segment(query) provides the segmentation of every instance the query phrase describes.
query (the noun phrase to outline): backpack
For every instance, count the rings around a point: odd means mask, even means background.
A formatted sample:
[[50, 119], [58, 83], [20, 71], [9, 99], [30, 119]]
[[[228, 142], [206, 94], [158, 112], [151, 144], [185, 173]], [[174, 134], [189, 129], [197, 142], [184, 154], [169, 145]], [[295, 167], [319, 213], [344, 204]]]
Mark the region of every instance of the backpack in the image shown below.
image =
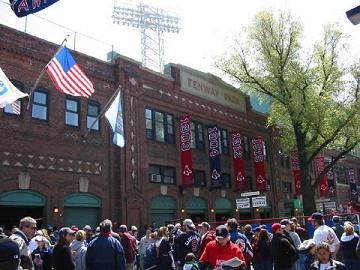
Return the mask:
[[144, 268], [145, 270], [149, 270], [157, 267], [158, 257], [158, 253], [156, 247], [154, 243], [152, 243], [146, 250], [146, 252], [144, 258]]

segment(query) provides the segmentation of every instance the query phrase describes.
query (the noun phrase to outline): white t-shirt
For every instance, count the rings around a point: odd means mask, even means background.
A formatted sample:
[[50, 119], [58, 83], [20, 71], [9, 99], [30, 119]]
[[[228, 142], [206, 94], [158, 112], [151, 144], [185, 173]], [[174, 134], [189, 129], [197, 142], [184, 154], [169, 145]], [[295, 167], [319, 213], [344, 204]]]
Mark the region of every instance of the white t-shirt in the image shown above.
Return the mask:
[[320, 264], [319, 270], [328, 270], [326, 269], [330, 266], [330, 262], [329, 262], [325, 264]]
[[316, 245], [319, 245], [320, 243], [325, 242], [329, 244], [330, 246], [330, 250], [331, 252], [335, 252], [337, 245], [341, 244], [333, 229], [329, 227], [326, 225], [322, 225], [317, 228], [314, 233], [313, 239]]

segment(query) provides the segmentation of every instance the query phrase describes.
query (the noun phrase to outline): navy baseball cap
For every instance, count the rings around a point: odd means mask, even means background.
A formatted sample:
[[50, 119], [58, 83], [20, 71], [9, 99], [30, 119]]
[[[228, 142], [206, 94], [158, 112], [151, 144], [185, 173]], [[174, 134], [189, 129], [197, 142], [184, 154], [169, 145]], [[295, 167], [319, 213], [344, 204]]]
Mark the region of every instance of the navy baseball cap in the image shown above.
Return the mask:
[[5, 238], [0, 240], [0, 262], [15, 261], [19, 261], [20, 257], [20, 255], [19, 246], [12, 240], [8, 238]]
[[225, 238], [229, 235], [229, 231], [225, 225], [221, 225], [217, 227], [216, 230], [216, 238]]
[[317, 220], [318, 220], [318, 221], [323, 219], [323, 214], [318, 212], [314, 213], [311, 215], [312, 216], [308, 218], [308, 221]]
[[59, 230], [59, 234], [65, 236], [63, 235], [70, 234], [74, 234], [76, 231], [73, 230], [68, 227], [64, 227]]

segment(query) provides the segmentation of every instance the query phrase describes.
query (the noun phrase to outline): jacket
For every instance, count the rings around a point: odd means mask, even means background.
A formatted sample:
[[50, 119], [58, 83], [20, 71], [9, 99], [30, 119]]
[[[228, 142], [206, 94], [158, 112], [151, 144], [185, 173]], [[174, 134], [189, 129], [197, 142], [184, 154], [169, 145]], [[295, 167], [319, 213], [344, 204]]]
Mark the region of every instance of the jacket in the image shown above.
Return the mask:
[[[331, 266], [335, 266], [336, 268], [336, 270], [346, 270], [346, 266], [343, 263], [333, 260], [334, 259], [330, 259], [330, 264]], [[312, 264], [311, 265], [309, 270], [319, 270], [320, 268], [320, 262], [318, 261], [316, 261]]]
[[19, 247], [20, 251], [20, 266], [24, 269], [33, 269], [33, 265], [29, 248], [29, 240], [25, 234], [20, 230], [16, 229], [15, 233], [10, 236], [9, 238], [17, 243]]
[[84, 241], [79, 241], [75, 240], [71, 243], [70, 247], [72, 251], [75, 251], [75, 255], [73, 258], [75, 265], [75, 270], [84, 270], [86, 269], [85, 260], [87, 249], [86, 244], [86, 240]]
[[160, 270], [171, 270], [175, 269], [175, 266], [173, 256], [173, 252], [170, 243], [168, 239], [164, 237], [157, 241], [156, 241], [155, 245], [157, 252], [158, 256], [157, 263], [157, 269]]
[[[31, 254], [34, 266], [36, 270], [40, 269], [43, 270], [51, 270], [52, 268], [52, 252], [51, 248], [45, 248], [41, 250], [40, 249], [38, 246]], [[38, 259], [36, 258], [36, 254], [39, 254], [42, 261], [41, 264], [36, 264], [39, 263]]]
[[180, 261], [180, 264], [183, 265], [185, 261], [185, 258], [186, 254], [190, 253], [194, 253], [195, 257], [196, 256], [198, 255], [198, 251], [200, 244], [200, 236], [197, 232], [193, 231], [187, 231], [189, 232], [184, 232], [179, 235], [175, 240], [175, 261]]
[[344, 234], [343, 234], [340, 241], [340, 246], [342, 254], [343, 259], [357, 259], [356, 248], [359, 241], [359, 236], [355, 235], [357, 234], [347, 236]]
[[120, 236], [121, 240], [120, 242], [123, 248], [125, 256], [126, 264], [130, 264], [134, 262], [136, 258], [136, 239], [131, 235], [127, 232], [126, 232], [122, 235]]
[[242, 252], [246, 262], [246, 264], [249, 264], [252, 259], [254, 255], [253, 253], [253, 249], [247, 237], [243, 234], [236, 230], [231, 230], [229, 233], [231, 242], [238, 245], [240, 248]]
[[211, 241], [215, 240], [215, 232], [213, 231], [209, 231], [202, 235], [201, 238], [200, 245], [198, 251], [198, 256], [201, 257], [201, 256], [204, 251], [207, 244]]
[[120, 242], [113, 237], [109, 234], [101, 234], [91, 241], [88, 246], [85, 259], [86, 265], [86, 270], [125, 270], [125, 257], [123, 248]]
[[279, 233], [274, 233], [271, 242], [271, 248], [274, 265], [274, 269], [288, 269], [292, 267], [298, 258], [298, 256], [297, 252], [295, 248], [288, 240], [285, 236]]
[[54, 247], [53, 254], [53, 262], [54, 270], [71, 270], [75, 269], [75, 265], [72, 259], [71, 248], [66, 245], [59, 245], [59, 244]]
[[334, 226], [332, 228], [337, 236], [339, 240], [341, 238], [344, 232], [344, 227], [339, 223]]

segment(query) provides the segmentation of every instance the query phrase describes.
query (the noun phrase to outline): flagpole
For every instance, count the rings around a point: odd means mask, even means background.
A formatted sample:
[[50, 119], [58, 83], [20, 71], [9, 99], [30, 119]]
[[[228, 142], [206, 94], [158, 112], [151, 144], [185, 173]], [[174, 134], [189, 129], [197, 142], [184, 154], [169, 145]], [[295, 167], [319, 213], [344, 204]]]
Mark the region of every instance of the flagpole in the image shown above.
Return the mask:
[[[53, 58], [53, 56], [49, 61], [44, 67], [41, 71], [40, 75], [38, 77], [35, 82], [35, 83], [31, 89], [28, 97], [29, 101], [27, 107], [27, 109], [28, 111], [31, 103], [31, 97], [36, 88], [41, 80], [45, 73], [46, 68], [49, 64]], [[69, 33], [64, 39], [60, 45], [58, 49], [54, 55], [55, 56], [61, 49], [65, 42], [66, 44], [67, 40], [68, 36], [69, 38]]]
[[115, 92], [113, 94], [104, 107], [100, 113], [90, 127], [89, 127], [84, 135], [82, 135], [83, 140], [85, 141], [92, 128], [94, 127], [96, 123], [104, 114], [107, 110], [108, 108], [112, 103], [117, 95], [121, 90], [121, 86], [119, 84], [119, 86]]

